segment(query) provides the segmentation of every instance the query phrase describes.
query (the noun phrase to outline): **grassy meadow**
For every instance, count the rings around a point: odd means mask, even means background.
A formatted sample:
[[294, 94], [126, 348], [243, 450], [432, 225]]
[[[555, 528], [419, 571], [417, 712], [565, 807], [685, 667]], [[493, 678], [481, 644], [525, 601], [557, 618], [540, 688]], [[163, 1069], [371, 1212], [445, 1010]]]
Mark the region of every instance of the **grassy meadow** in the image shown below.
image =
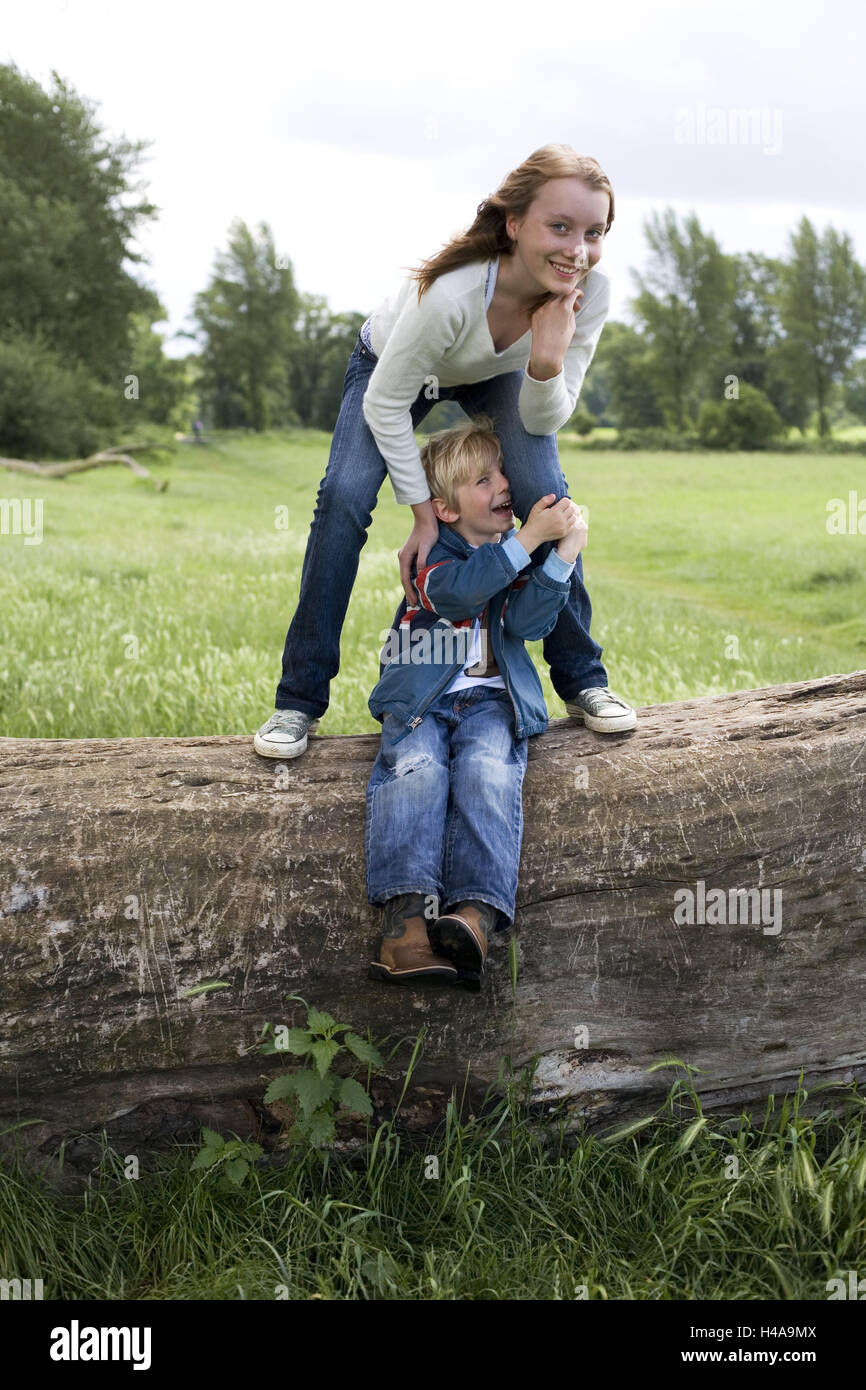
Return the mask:
[[[223, 434], [206, 446], [181, 445], [171, 460], [151, 465], [170, 485], [164, 494], [120, 467], [46, 481], [4, 473], [4, 496], [43, 499], [43, 539], [31, 546], [22, 535], [0, 535], [0, 608], [4, 638], [0, 666], [0, 735], [49, 737], [250, 734], [272, 709], [285, 633], [296, 602], [301, 566], [319, 480], [326, 466], [330, 435], [301, 431], [260, 436]], [[583, 566], [593, 605], [593, 635], [602, 646], [612, 688], [640, 706], [866, 667], [866, 537], [827, 534], [827, 502], [866, 489], [866, 459], [850, 456], [587, 453], [561, 436], [561, 462], [574, 498], [589, 507], [590, 537]], [[409, 509], [396, 505], [388, 482], [380, 493], [343, 634], [341, 664], [321, 735], [379, 731], [365, 704], [377, 676], [380, 639], [402, 595], [395, 553], [408, 534]], [[537, 643], [532, 646], [552, 718], [564, 717]], [[279, 507], [287, 508], [287, 527], [275, 525]]]

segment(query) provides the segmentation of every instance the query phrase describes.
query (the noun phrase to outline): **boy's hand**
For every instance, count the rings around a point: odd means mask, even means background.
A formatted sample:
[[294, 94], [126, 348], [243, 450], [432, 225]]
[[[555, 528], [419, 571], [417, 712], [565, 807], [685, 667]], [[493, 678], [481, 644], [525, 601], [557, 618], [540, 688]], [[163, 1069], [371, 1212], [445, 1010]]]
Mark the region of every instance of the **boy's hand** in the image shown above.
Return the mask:
[[556, 548], [557, 552], [562, 559], [568, 563], [572, 563], [576, 561], [578, 555], [586, 546], [588, 534], [588, 524], [582, 513], [580, 506], [576, 507], [577, 516], [573, 517], [570, 529], [566, 536], [560, 540]]
[[529, 555], [540, 544], [552, 540], [560, 540], [566, 537], [579, 515], [579, 509], [568, 496], [554, 503], [555, 494], [547, 494], [534, 504], [524, 524], [518, 533], [518, 539]]

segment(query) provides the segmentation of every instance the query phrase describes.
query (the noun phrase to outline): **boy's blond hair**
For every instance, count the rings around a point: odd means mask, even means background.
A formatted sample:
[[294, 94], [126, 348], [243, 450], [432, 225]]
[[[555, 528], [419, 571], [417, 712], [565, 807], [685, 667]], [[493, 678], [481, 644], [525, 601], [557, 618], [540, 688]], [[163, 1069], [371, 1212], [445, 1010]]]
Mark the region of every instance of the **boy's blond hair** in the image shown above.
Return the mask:
[[501, 445], [494, 431], [492, 419], [486, 415], [479, 415], [456, 426], [431, 435], [419, 451], [432, 498], [442, 498], [450, 510], [459, 511], [456, 488], [481, 476], [484, 472], [502, 459]]

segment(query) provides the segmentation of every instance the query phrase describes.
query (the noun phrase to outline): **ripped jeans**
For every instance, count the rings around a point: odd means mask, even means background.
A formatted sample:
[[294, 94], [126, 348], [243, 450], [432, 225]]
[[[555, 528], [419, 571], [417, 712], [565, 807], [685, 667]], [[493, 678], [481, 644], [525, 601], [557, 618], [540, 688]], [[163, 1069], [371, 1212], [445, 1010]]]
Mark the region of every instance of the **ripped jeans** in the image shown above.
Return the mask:
[[394, 745], [395, 736], [405, 732], [405, 725], [388, 712], [383, 719], [381, 746], [367, 786], [365, 840], [367, 900], [376, 904], [412, 890], [437, 897], [440, 915], [467, 899], [486, 901], [500, 911], [495, 931], [501, 932], [513, 923], [523, 829], [522, 788], [527, 762], [527, 738], [515, 739], [513, 705], [506, 690], [477, 685], [437, 696], [414, 731]]

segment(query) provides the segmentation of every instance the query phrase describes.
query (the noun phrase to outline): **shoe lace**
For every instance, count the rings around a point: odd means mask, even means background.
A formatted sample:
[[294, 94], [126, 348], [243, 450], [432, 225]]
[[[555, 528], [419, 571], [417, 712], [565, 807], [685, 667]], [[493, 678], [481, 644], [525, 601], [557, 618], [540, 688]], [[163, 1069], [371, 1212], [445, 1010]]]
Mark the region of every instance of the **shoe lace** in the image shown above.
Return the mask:
[[613, 704], [627, 710], [629, 707], [625, 701], [611, 693], [608, 688], [591, 688], [581, 693], [581, 698], [588, 703], [596, 710], [605, 704]]
[[267, 726], [268, 730], [280, 729], [293, 734], [299, 735], [305, 733], [313, 719], [298, 710], [281, 710], [274, 713], [269, 720]]

